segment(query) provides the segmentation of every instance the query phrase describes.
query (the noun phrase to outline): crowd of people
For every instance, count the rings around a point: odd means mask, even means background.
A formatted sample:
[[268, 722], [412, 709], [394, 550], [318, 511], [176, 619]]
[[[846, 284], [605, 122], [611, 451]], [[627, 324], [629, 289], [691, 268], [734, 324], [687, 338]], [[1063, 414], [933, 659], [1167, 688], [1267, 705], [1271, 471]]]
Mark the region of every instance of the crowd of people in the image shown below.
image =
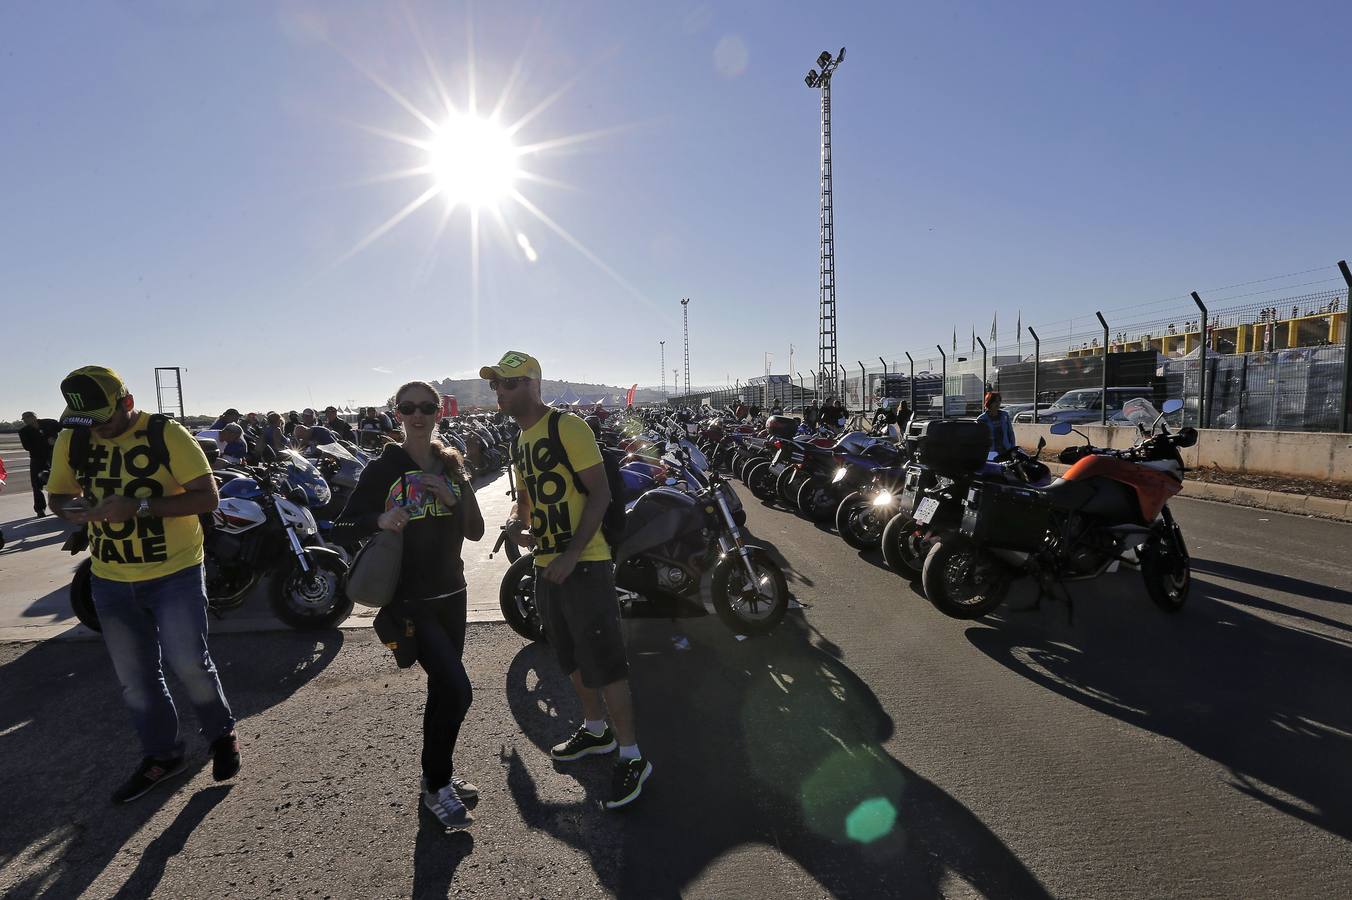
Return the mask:
[[[186, 770], [188, 751], [162, 667], [167, 661], [197, 713], [217, 781], [233, 778], [242, 766], [235, 717], [209, 648], [202, 517], [218, 506], [217, 484], [200, 443], [179, 422], [137, 409], [133, 393], [115, 371], [91, 365], [71, 373], [59, 384], [66, 406], [59, 420], [26, 419], [24, 442], [40, 471], [50, 472], [45, 488], [33, 481], [35, 511], [50, 510], [87, 534], [93, 548], [112, 540], [120, 552], [92, 554], [92, 595], [107, 647], [141, 746], [142, 762], [112, 793], [113, 802], [129, 803]], [[383, 450], [365, 469], [334, 530], [357, 541], [387, 532], [400, 540], [393, 601], [381, 614], [393, 616], [414, 636], [416, 660], [428, 675], [421, 751], [422, 805], [448, 829], [465, 829], [475, 821], [468, 808], [479, 796], [456, 752], [457, 739], [471, 708], [474, 689], [463, 664], [467, 602], [461, 547], [486, 532], [465, 460], [437, 439], [442, 397], [426, 382], [410, 382], [397, 389], [393, 417], [367, 407], [354, 429], [332, 407], [287, 414], [226, 411], [214, 422], [220, 453], [232, 456], [370, 434]], [[558, 763], [614, 753], [612, 796], [602, 805], [618, 810], [638, 798], [654, 767], [639, 749], [611, 551], [600, 527], [611, 497], [594, 431], [582, 418], [552, 409], [541, 400], [541, 365], [527, 353], [511, 351], [479, 372], [521, 430], [511, 456], [519, 491], [506, 531], [513, 543], [532, 550], [538, 575], [536, 600], [550, 646], [574, 688], [581, 714], [577, 731], [549, 751]]]

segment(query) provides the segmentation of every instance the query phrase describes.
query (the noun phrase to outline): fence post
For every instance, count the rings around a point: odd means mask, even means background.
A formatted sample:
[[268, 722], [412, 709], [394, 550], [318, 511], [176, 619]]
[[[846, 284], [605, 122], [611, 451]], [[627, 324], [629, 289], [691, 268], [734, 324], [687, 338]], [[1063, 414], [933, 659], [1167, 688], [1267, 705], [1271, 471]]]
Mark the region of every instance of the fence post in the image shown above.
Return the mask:
[[946, 375], [947, 371], [946, 358], [946, 354], [941, 345], [936, 345], [941, 355], [941, 388], [940, 392], [941, 404], [941, 411], [940, 418], [947, 418], [946, 397]]
[[883, 369], [882, 395], [879, 399], [879, 408], [890, 391], [888, 366], [884, 358], [880, 356], [879, 359]]
[[847, 386], [848, 372], [843, 364], [837, 364], [841, 374], [839, 400], [844, 407], [848, 410], [847, 397]]
[[915, 378], [914, 361], [909, 352], [905, 353], [910, 365], [909, 370], [910, 373], [908, 383], [909, 387], [910, 411], [912, 416], [917, 415], [915, 392]]
[[1344, 315], [1343, 341], [1344, 357], [1344, 370], [1342, 404], [1341, 429], [1344, 432], [1352, 431], [1352, 274], [1347, 263], [1344, 259], [1337, 264], [1348, 286], [1348, 297]]
[[1038, 412], [1038, 408], [1040, 356], [1040, 340], [1033, 328], [1029, 325], [1028, 330], [1034, 341], [1035, 345], [1033, 379], [1033, 396], [1032, 419], [1033, 424], [1037, 424], [1039, 420]]
[[1210, 419], [1208, 405], [1207, 374], [1207, 339], [1209, 327], [1207, 308], [1195, 290], [1191, 295], [1202, 314], [1200, 333], [1199, 360], [1199, 407], [1198, 428], [1208, 428]]
[[869, 403], [870, 393], [866, 392], [866, 372], [862, 361], [856, 361], [861, 370], [861, 400], [864, 412], [868, 412], [870, 408]]
[[1103, 327], [1103, 358], [1102, 381], [1101, 410], [1101, 425], [1107, 426], [1108, 382], [1108, 347], [1109, 327], [1101, 312], [1096, 312], [1096, 316]]
[[989, 388], [987, 373], [987, 350], [986, 346], [981, 338], [977, 337], [975, 339], [980, 346], [983, 354], [982, 377], [982, 391], [984, 400], [984, 394]]

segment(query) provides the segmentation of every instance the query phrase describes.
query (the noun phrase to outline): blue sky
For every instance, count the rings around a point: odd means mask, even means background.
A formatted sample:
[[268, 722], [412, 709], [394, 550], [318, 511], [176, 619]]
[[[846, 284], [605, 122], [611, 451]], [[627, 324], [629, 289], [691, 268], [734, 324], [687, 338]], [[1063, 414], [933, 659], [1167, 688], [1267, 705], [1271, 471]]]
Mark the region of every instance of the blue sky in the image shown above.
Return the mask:
[[[1349, 255], [1352, 62], [1343, 43], [1352, 23], [1346, 4], [1173, 3], [872, 4], [640, 2], [482, 3], [471, 10], [479, 108], [491, 110], [518, 59], [523, 69], [501, 115], [510, 123], [577, 80], [515, 135], [518, 145], [592, 133], [597, 137], [526, 158], [522, 167], [558, 183], [519, 182], [521, 193], [591, 253], [590, 258], [518, 204], [504, 204], [507, 238], [485, 213], [476, 302], [467, 213], [455, 212], [437, 241], [437, 199], [352, 256], [348, 251], [429, 185], [427, 176], [354, 186], [355, 182], [418, 165], [422, 152], [374, 133], [425, 134], [424, 126], [369, 79], [370, 73], [435, 118], [438, 99], [414, 33], [420, 34], [454, 102], [467, 98], [469, 15], [461, 4], [292, 2], [10, 3], [0, 8], [0, 222], [7, 340], [0, 417], [57, 412], [59, 378], [88, 361], [113, 365], [152, 408], [154, 365], [183, 365], [189, 412], [381, 401], [404, 379], [466, 375], [510, 346], [537, 353], [548, 376], [620, 384], [658, 382], [658, 340], [667, 339], [667, 369], [679, 365], [680, 297], [691, 296], [691, 372], [696, 385], [759, 374], [765, 350], [805, 372], [816, 362], [818, 99], [801, 81], [819, 50], [849, 47], [834, 93], [840, 349], [843, 362], [948, 342], [954, 325], [986, 335], [992, 314], [1036, 324], [1327, 264]], [[512, 236], [520, 232], [533, 248], [533, 263]]]

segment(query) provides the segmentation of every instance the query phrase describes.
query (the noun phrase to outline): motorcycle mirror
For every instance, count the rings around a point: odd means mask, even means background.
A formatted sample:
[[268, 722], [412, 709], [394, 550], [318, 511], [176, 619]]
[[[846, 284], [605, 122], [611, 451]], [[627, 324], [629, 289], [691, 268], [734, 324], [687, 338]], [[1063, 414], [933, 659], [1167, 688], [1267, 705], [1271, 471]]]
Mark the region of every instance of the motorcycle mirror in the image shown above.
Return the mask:
[[1062, 436], [1070, 434], [1074, 430], [1069, 422], [1057, 422], [1050, 426], [1049, 432], [1055, 435]]
[[1183, 409], [1183, 402], [1179, 399], [1171, 399], [1164, 403], [1161, 410], [1163, 414], [1168, 415]]
[[1196, 444], [1198, 437], [1198, 431], [1194, 428], [1189, 426], [1181, 429], [1174, 438], [1175, 445], [1183, 448], [1190, 447]]

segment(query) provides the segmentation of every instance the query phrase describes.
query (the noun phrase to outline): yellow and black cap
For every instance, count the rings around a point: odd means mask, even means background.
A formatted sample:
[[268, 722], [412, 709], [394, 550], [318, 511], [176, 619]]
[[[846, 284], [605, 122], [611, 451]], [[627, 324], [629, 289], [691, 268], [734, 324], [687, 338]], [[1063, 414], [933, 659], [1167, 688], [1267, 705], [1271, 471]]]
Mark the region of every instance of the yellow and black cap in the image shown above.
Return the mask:
[[497, 364], [490, 366], [483, 366], [480, 370], [480, 377], [484, 379], [494, 379], [520, 377], [526, 377], [538, 382], [541, 378], [541, 368], [539, 362], [533, 357], [521, 351], [508, 350]]
[[103, 424], [109, 420], [115, 412], [119, 401], [129, 394], [123, 381], [115, 371], [103, 366], [86, 366], [71, 372], [61, 383], [61, 391], [67, 405], [59, 421], [64, 426], [90, 426]]

